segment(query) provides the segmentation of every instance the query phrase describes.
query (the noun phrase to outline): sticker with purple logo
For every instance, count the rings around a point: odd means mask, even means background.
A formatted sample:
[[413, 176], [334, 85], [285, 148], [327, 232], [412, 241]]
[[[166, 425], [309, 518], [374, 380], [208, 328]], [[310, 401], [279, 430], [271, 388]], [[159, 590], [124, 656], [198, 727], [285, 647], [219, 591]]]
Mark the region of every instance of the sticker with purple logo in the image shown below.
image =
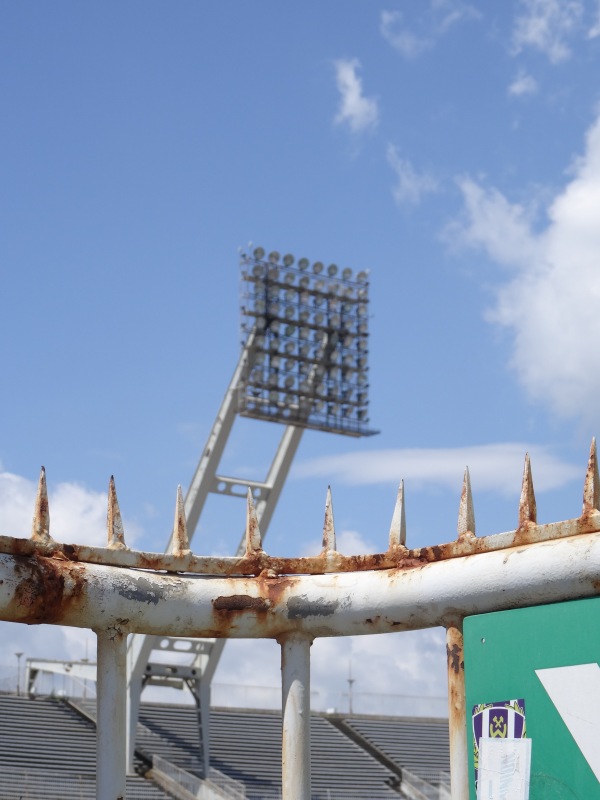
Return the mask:
[[472, 721], [474, 758], [475, 784], [477, 788], [479, 768], [480, 742], [481, 738], [508, 738], [517, 739], [526, 738], [525, 699], [516, 699], [476, 705], [472, 710]]

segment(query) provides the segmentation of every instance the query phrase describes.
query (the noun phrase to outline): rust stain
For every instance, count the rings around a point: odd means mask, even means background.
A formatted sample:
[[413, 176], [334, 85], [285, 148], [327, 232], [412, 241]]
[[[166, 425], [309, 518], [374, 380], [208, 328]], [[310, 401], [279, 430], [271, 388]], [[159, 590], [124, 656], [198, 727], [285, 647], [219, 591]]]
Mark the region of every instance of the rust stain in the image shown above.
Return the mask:
[[217, 611], [237, 612], [242, 611], [254, 611], [261, 612], [268, 611], [270, 606], [269, 601], [262, 597], [254, 597], [247, 595], [233, 595], [229, 596], [221, 596], [216, 598], [212, 601], [214, 609]]
[[17, 564], [16, 573], [23, 573], [22, 580], [18, 583], [11, 604], [14, 608], [15, 619], [26, 624], [56, 623], [61, 621], [70, 607], [76, 604], [85, 593], [85, 569], [63, 560], [48, 558], [36, 555], [27, 559], [27, 563]]
[[462, 648], [457, 644], [453, 644], [451, 647], [447, 645], [446, 647], [448, 666], [455, 674], [458, 674], [460, 670], [464, 670], [464, 661], [462, 658]]

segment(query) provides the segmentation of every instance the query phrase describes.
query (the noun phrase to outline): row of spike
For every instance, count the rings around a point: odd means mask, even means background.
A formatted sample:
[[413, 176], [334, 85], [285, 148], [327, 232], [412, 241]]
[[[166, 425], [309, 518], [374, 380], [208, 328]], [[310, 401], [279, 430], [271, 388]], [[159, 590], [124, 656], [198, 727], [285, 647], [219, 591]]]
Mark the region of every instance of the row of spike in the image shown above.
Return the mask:
[[[45, 470], [42, 466], [37, 493], [32, 531], [32, 539], [43, 542], [51, 542], [49, 509]], [[537, 524], [537, 510], [529, 455], [526, 454], [519, 508], [519, 529]], [[600, 509], [600, 484], [595, 437], [591, 444], [583, 495], [583, 515]], [[111, 475], [109, 486], [107, 523], [108, 535], [108, 549], [126, 549], [123, 524], [116, 493], [114, 479]], [[476, 535], [475, 517], [469, 471], [466, 467], [459, 509], [457, 530], [459, 539]], [[178, 486], [171, 550], [172, 555], [183, 556], [190, 554], [189, 540], [181, 486]], [[406, 525], [404, 495], [404, 482], [401, 481], [389, 533], [389, 549], [404, 547], [406, 543]], [[251, 491], [248, 488], [246, 528], [246, 556], [262, 552], [262, 539], [256, 510]], [[331, 491], [329, 486], [327, 494], [322, 544], [322, 553], [336, 552], [336, 540]]]

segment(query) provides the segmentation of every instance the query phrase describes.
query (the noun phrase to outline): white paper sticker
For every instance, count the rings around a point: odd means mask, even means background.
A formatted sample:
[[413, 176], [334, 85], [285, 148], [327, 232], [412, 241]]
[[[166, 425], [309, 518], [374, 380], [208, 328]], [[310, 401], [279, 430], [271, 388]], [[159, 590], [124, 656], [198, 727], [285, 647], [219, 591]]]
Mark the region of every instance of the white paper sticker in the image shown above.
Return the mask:
[[491, 738], [482, 737], [480, 741], [479, 758], [479, 774], [477, 800], [529, 800], [529, 793], [532, 739]]

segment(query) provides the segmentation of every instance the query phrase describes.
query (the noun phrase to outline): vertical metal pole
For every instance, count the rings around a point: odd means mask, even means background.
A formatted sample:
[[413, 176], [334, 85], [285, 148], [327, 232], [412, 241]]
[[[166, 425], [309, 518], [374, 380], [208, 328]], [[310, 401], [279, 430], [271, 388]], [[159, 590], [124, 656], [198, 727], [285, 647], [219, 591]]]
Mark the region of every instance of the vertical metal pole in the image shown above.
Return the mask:
[[311, 800], [310, 749], [310, 650], [312, 638], [300, 633], [284, 635], [279, 641], [282, 653], [282, 800]]
[[123, 800], [126, 796], [126, 700], [127, 674], [126, 670], [127, 636], [114, 626], [105, 630], [97, 631], [97, 764], [96, 795], [97, 800]]
[[451, 792], [452, 800], [466, 800], [469, 796], [466, 721], [466, 707], [462, 619], [449, 625], [446, 630], [446, 644], [448, 667], [449, 710], [450, 763], [451, 771]]

